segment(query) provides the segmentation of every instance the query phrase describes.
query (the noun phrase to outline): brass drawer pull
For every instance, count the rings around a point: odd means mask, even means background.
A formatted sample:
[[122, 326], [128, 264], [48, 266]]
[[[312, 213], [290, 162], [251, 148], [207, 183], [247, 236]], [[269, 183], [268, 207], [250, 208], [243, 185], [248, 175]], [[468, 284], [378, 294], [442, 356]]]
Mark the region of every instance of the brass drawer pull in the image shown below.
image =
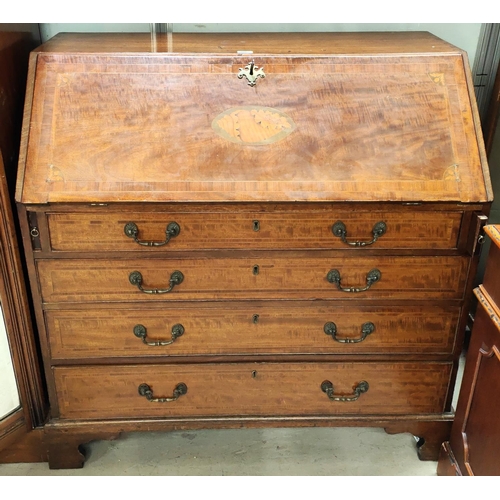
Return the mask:
[[373, 269], [367, 273], [366, 278], [366, 286], [362, 288], [342, 287], [341, 284], [341, 278], [340, 273], [337, 269], [333, 269], [328, 272], [327, 277], [328, 282], [335, 284], [340, 291], [355, 293], [362, 292], [367, 290], [375, 283], [381, 279], [381, 272], [377, 269]]
[[340, 291], [353, 293], [364, 292], [367, 290], [382, 277], [382, 273], [377, 269], [372, 269], [366, 276], [366, 286], [362, 288], [352, 288], [342, 287], [340, 283], [341, 280], [340, 273], [337, 269], [331, 269], [326, 276], [327, 282], [334, 284]]
[[141, 272], [135, 271], [129, 274], [129, 280], [131, 284], [138, 287], [138, 289], [144, 293], [151, 294], [161, 294], [170, 292], [174, 287], [175, 285], [179, 285], [183, 282], [184, 276], [181, 271], [175, 271], [172, 273], [169, 281], [170, 285], [167, 289], [146, 289], [142, 287], [142, 282], [143, 280]]
[[345, 243], [351, 246], [359, 247], [366, 246], [370, 245], [376, 242], [378, 238], [385, 234], [387, 227], [385, 223], [381, 221], [376, 223], [373, 228], [372, 231], [373, 236], [371, 241], [365, 242], [358, 241], [350, 242], [346, 240], [347, 234], [347, 230], [345, 224], [341, 221], [337, 221], [332, 227], [332, 231], [335, 236], [340, 238]]
[[154, 398], [152, 389], [148, 384], [144, 383], [138, 386], [138, 391], [140, 395], [145, 397], [150, 402], [162, 403], [167, 402], [172, 402], [177, 400], [181, 396], [187, 394], [187, 388], [186, 384], [182, 383], [177, 384], [173, 392], [173, 397], [168, 397]]
[[334, 395], [334, 389], [333, 384], [329, 381], [324, 381], [321, 385], [321, 390], [326, 393], [329, 399], [333, 401], [346, 402], [350, 402], [355, 401], [359, 398], [362, 393], [366, 393], [369, 388], [368, 382], [364, 381], [359, 382], [354, 388], [353, 395]]
[[166, 235], [166, 239], [162, 242], [146, 241], [142, 241], [137, 238], [139, 230], [137, 226], [134, 222], [128, 222], [124, 227], [124, 232], [127, 237], [133, 238], [136, 243], [143, 246], [153, 247], [157, 247], [162, 246], [168, 243], [170, 239], [176, 237], [180, 232], [180, 226], [175, 222], [170, 222], [167, 226], [165, 231]]
[[364, 341], [368, 335], [372, 333], [375, 329], [375, 325], [373, 323], [369, 322], [364, 323], [361, 327], [361, 337], [353, 339], [349, 338], [341, 338], [337, 337], [337, 327], [335, 323], [331, 322], [327, 322], [324, 326], [324, 333], [331, 336], [336, 342], [343, 343], [358, 343]]
[[178, 338], [183, 335], [185, 330], [182, 324], [176, 324], [172, 327], [171, 336], [171, 340], [167, 341], [147, 341], [147, 330], [145, 326], [139, 324], [134, 326], [133, 331], [134, 335], [142, 340], [143, 343], [149, 346], [164, 346], [172, 344]]

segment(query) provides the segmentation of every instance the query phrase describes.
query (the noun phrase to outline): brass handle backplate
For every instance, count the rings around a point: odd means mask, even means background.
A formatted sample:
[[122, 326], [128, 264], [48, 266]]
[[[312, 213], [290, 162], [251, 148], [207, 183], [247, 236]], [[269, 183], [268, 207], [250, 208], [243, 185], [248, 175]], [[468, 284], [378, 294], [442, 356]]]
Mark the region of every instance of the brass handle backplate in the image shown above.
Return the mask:
[[321, 390], [326, 393], [329, 399], [333, 401], [346, 402], [350, 402], [355, 401], [359, 398], [362, 393], [366, 393], [369, 388], [368, 382], [364, 381], [359, 382], [354, 388], [352, 395], [334, 395], [334, 389], [333, 384], [329, 381], [324, 381], [321, 385]]
[[366, 278], [366, 286], [361, 288], [343, 287], [341, 285], [341, 277], [340, 273], [337, 269], [333, 269], [328, 272], [327, 277], [328, 282], [333, 284], [341, 291], [352, 293], [356, 293], [365, 291], [369, 289], [372, 285], [381, 279], [381, 272], [377, 269], [373, 269], [367, 273]]
[[167, 226], [165, 232], [166, 236], [164, 241], [157, 242], [151, 241], [147, 241], [139, 240], [138, 237], [139, 230], [137, 225], [133, 222], [128, 222], [124, 227], [124, 231], [125, 235], [131, 238], [140, 245], [144, 246], [153, 247], [157, 247], [165, 245], [169, 242], [171, 238], [178, 236], [180, 232], [180, 226], [175, 222], [170, 222]]
[[368, 335], [372, 333], [375, 329], [375, 325], [373, 323], [369, 322], [364, 323], [361, 327], [361, 336], [357, 338], [341, 338], [337, 337], [337, 327], [335, 323], [331, 322], [327, 322], [324, 326], [324, 333], [331, 336], [336, 342], [343, 343], [358, 343], [364, 341]]
[[139, 271], [135, 271], [129, 274], [129, 280], [132, 285], [137, 286], [140, 291], [144, 293], [151, 294], [161, 294], [170, 292], [174, 287], [174, 286], [182, 283], [184, 279], [184, 275], [179, 271], [175, 271], [171, 274], [169, 282], [169, 287], [165, 289], [147, 289], [143, 288], [142, 284], [143, 280], [142, 275]]
[[186, 384], [182, 383], [177, 384], [174, 389], [172, 397], [165, 397], [155, 398], [153, 395], [153, 391], [149, 385], [145, 383], [139, 385], [138, 390], [139, 395], [144, 396], [150, 402], [162, 403], [167, 402], [172, 402], [177, 400], [181, 396], [187, 394], [187, 388]]
[[178, 338], [184, 334], [184, 328], [182, 324], [176, 324], [172, 327], [171, 334], [171, 340], [165, 341], [156, 340], [158, 341], [147, 341], [147, 330], [145, 326], [141, 324], [134, 325], [133, 331], [134, 335], [142, 340], [143, 343], [149, 346], [164, 346], [172, 344]]
[[359, 247], [371, 245], [377, 241], [379, 237], [385, 234], [387, 228], [386, 224], [382, 221], [377, 222], [374, 226], [372, 230], [372, 240], [364, 242], [362, 241], [355, 241], [351, 242], [347, 241], [347, 232], [346, 225], [342, 221], [338, 221], [332, 225], [332, 232], [335, 236], [340, 238], [345, 244], [356, 247]]

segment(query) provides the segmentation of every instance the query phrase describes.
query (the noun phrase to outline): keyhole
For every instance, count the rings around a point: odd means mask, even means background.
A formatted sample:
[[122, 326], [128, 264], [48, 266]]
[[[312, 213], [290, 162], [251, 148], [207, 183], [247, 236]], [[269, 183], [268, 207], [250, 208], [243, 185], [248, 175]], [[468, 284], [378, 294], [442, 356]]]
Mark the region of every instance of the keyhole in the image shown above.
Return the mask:
[[254, 275], [258, 275], [259, 273], [259, 267], [258, 265], [254, 265], [253, 267], [253, 271], [252, 271]]
[[251, 62], [250, 67], [250, 75], [253, 75], [254, 62]]
[[253, 223], [253, 230], [256, 232], [260, 230], [260, 222], [258, 220], [254, 220]]
[[256, 378], [257, 374], [257, 372], [255, 369], [251, 374], [252, 378]]
[[259, 316], [258, 314], [254, 314], [252, 317], [252, 320], [254, 324], [257, 324], [259, 320]]

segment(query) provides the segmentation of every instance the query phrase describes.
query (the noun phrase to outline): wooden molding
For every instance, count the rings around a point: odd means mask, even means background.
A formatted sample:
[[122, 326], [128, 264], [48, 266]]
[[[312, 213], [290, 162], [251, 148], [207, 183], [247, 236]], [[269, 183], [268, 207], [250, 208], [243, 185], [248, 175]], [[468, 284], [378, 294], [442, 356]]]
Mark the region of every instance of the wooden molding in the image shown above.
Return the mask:
[[1, 109], [0, 126], [0, 297], [5, 320], [7, 334], [21, 403], [21, 408], [0, 422], [0, 450], [11, 445], [34, 428], [44, 423], [48, 412], [44, 386], [39, 367], [39, 357], [25, 282], [25, 277], [17, 235], [15, 217], [12, 209], [13, 201], [9, 187], [13, 187], [13, 180], [15, 176], [19, 143], [20, 124], [29, 52], [36, 45], [29, 33], [0, 33], [0, 60], [3, 70], [0, 74], [0, 86], [5, 100]]

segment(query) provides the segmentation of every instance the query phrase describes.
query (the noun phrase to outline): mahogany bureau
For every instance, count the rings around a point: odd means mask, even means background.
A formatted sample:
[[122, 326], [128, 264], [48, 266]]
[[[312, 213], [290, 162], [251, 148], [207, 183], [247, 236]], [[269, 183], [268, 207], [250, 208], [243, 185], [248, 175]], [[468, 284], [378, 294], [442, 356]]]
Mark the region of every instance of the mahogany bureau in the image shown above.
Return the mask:
[[419, 457], [435, 460], [453, 422], [452, 395], [477, 262], [478, 238], [487, 219], [492, 193], [467, 59], [462, 51], [427, 33], [378, 33], [268, 34], [176, 34], [152, 40], [146, 34], [60, 34], [32, 53], [17, 190], [17, 198], [51, 405], [51, 417], [45, 428], [50, 468], [83, 466], [79, 444], [132, 431], [259, 426], [378, 426], [390, 433], [409, 432], [419, 437]]

